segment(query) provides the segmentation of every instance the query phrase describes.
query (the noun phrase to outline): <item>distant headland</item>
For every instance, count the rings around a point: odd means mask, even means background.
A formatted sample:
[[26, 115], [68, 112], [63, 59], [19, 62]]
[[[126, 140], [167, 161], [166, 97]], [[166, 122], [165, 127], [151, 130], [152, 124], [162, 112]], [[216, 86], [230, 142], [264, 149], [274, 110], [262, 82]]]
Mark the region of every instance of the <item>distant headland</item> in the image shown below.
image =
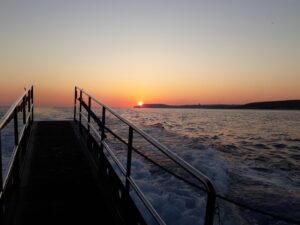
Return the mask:
[[134, 106], [134, 108], [166, 108], [197, 109], [259, 109], [280, 110], [300, 110], [300, 100], [286, 100], [282, 101], [274, 101], [260, 102], [256, 102], [238, 105], [228, 104], [219, 104], [205, 105], [201, 104], [189, 105], [177, 105], [157, 104], [144, 104], [140, 106]]

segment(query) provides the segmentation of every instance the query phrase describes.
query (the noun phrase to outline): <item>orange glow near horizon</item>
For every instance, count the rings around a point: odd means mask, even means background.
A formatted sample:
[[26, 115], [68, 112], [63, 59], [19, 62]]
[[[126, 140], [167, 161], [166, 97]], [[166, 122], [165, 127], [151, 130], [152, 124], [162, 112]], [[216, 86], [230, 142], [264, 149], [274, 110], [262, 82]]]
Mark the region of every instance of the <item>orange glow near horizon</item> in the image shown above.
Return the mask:
[[113, 4], [109, 1], [93, 1], [88, 4], [81, 0], [73, 4], [61, 0], [59, 4], [53, 4], [47, 1], [39, 1], [39, 5], [31, 1], [19, 1], [17, 8], [14, 1], [0, 2], [0, 30], [0, 106], [12, 104], [29, 84], [34, 85], [36, 106], [71, 107], [74, 103], [74, 86], [78, 85], [107, 105], [113, 107], [132, 107], [141, 101], [151, 104], [158, 103], [177, 105], [188, 104], [242, 104], [250, 102], [300, 99], [299, 24], [300, 19], [299, 8], [299, 1], [278, 1], [274, 4], [253, 0], [246, 4], [242, 1], [233, 1], [217, 4], [213, 1], [172, 1], [172, 5], [166, 1], [133, 1], [129, 4], [121, 0], [116, 0]]
[[143, 101], [138, 101], [137, 105], [141, 107], [142, 105], [143, 107]]
[[[295, 86], [294, 90], [290, 89], [289, 91], [284, 93], [281, 88], [274, 88], [279, 91], [275, 91], [267, 87], [263, 88], [259, 86], [234, 88], [229, 87], [207, 86], [199, 87], [192, 85], [184, 87], [185, 86], [177, 86], [177, 90], [172, 90], [172, 88], [165, 86], [161, 86], [160, 88], [149, 86], [138, 87], [130, 86], [121, 88], [119, 85], [99, 87], [94, 83], [90, 85], [85, 84], [83, 89], [95, 97], [100, 101], [112, 107], [130, 108], [137, 104], [140, 106], [144, 103], [140, 100], [137, 103], [135, 99], [139, 99], [143, 96], [143, 100], [150, 104], [153, 103], [159, 103], [176, 105], [189, 104], [242, 104], [251, 102], [281, 100], [295, 99], [300, 98], [299, 91]], [[74, 97], [74, 87], [75, 85], [63, 83], [59, 85], [48, 85], [36, 82], [38, 83], [34, 86], [35, 102], [36, 106], [65, 107], [70, 107], [73, 105]], [[0, 105], [11, 105], [23, 92], [23, 87], [26, 85], [16, 85], [13, 89], [7, 86], [0, 89], [0, 96], [5, 96], [0, 99]]]

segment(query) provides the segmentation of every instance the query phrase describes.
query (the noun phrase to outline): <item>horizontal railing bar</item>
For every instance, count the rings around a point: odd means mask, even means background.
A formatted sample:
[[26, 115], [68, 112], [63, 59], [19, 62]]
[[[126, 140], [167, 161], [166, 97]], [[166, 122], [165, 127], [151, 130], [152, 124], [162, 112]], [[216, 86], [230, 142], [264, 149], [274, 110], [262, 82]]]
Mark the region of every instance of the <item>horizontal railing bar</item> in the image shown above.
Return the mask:
[[206, 191], [206, 189], [197, 185], [194, 183], [189, 181], [181, 176], [176, 174], [173, 172], [162, 166], [158, 163], [153, 160], [135, 148], [132, 148], [134, 151], [136, 153], [142, 157], [149, 161], [160, 168], [161, 169], [178, 179], [181, 180], [195, 188], [197, 188], [203, 191]]
[[[133, 151], [135, 152], [146, 159], [166, 172], [183, 181], [194, 187], [199, 189], [203, 191], [206, 191], [206, 189], [195, 184], [180, 176], [176, 174], [162, 166], [157, 163], [142, 153], [138, 150], [136, 148], [132, 147]], [[105, 129], [109, 132], [116, 138], [121, 142], [126, 145], [129, 144], [126, 141], [121, 138], [116, 134], [108, 128], [106, 126]], [[99, 137], [101, 140], [100, 136], [99, 134]]]
[[[191, 182], [184, 178], [176, 174], [171, 171], [160, 165], [156, 162], [145, 155], [138, 150], [136, 148], [132, 147], [133, 151], [135, 152], [144, 158], [160, 168], [166, 172], [170, 174], [178, 179], [179, 179], [194, 187], [199, 189], [203, 191], [207, 191], [204, 188], [199, 186], [192, 182]], [[107, 127], [104, 128], [110, 133], [117, 139], [122, 143], [126, 145], [128, 145], [128, 143], [124, 140], [121, 138], [110, 129]], [[98, 132], [92, 123], [88, 123], [95, 133], [101, 142], [101, 137], [98, 133]], [[86, 117], [85, 120], [87, 120]]]
[[157, 223], [161, 225], [166, 225], [162, 218], [160, 216], [149, 201], [142, 192], [138, 186], [135, 182], [131, 177], [129, 177], [127, 178], [130, 184], [138, 195], [140, 199], [141, 199], [143, 203], [150, 212], [151, 214], [154, 218]]
[[101, 142], [101, 135], [100, 137], [99, 132], [90, 121], [89, 123], [87, 117], [86, 118], [83, 114], [83, 118], [92, 129], [97, 137], [98, 137], [100, 142]]
[[24, 135], [24, 133], [26, 129], [28, 124], [24, 124], [26, 125], [23, 125], [21, 130], [19, 134], [18, 141], [18, 143], [20, 143]]
[[90, 115], [98, 125], [99, 127], [102, 126], [102, 122], [101, 121], [98, 117], [93, 111], [89, 109], [88, 105], [84, 102], [84, 100], [81, 101], [83, 107], [84, 107], [86, 111], [90, 113]]
[[82, 105], [86, 110], [87, 111], [89, 111], [88, 105], [86, 104], [84, 100], [79, 98], [79, 101], [81, 101]]
[[29, 88], [25, 91], [23, 93], [14, 103], [5, 114], [0, 121], [0, 130], [2, 130], [8, 122], [12, 119], [15, 108], [20, 107], [18, 106], [22, 103], [23, 99], [32, 88], [34, 86], [30, 86], [30, 88]]
[[101, 142], [101, 137], [98, 131], [91, 122], [89, 123], [88, 123], [94, 132], [97, 137], [98, 137], [100, 142]]
[[185, 161], [180, 158], [174, 153], [169, 150], [165, 147], [161, 148], [158, 146], [163, 146], [163, 145], [156, 141], [156, 140], [149, 136], [148, 138], [152, 140], [150, 143], [154, 145], [154, 146], [158, 148], [173, 161], [187, 172], [193, 176], [205, 185], [207, 189], [207, 191], [212, 188], [213, 184], [211, 182], [208, 178], [208, 177], [203, 174], [199, 173], [199, 171]]
[[6, 116], [6, 120], [2, 122], [1, 126], [3, 127], [0, 128], [0, 132], [10, 121], [12, 121], [14, 114], [13, 116], [13, 112], [12, 114], [8, 115], [7, 116], [5, 115], [3, 116], [3, 120], [4, 118]]
[[105, 141], [102, 142], [105, 148], [108, 152], [121, 171], [124, 176], [126, 175], [126, 171], [122, 164], [113, 152]]
[[102, 126], [102, 122], [101, 121], [95, 113], [91, 110], [90, 113], [91, 118], [97, 123], [100, 128]]
[[[110, 133], [116, 138], [124, 144], [127, 145], [128, 143], [126, 141], [119, 137], [119, 136], [106, 126], [105, 125], [105, 129]], [[102, 125], [102, 124], [100, 120], [97, 116], [96, 114], [92, 114], [94, 115], [90, 114], [92, 115], [90, 116], [95, 120], [96, 117], [97, 119], [99, 122], [99, 123], [96, 121], [95, 121], [98, 125], [100, 128]], [[88, 107], [84, 101], [82, 101], [82, 105], [87, 111], [88, 109]], [[83, 112], [79, 112], [81, 115], [85, 117], [85, 120], [88, 121], [86, 116], [84, 116], [85, 115], [81, 113]], [[92, 111], [91, 111], [91, 113], [94, 113]], [[95, 119], [94, 117], [95, 115]]]
[[[124, 176], [125, 176], [125, 173], [126, 175], [125, 169], [121, 163], [113, 152], [105, 141], [102, 141], [103, 144], [107, 151], [119, 168]], [[87, 124], [89, 124], [92, 128], [100, 140], [101, 142], [101, 137], [102, 136], [98, 135], [98, 131], [97, 133], [94, 127], [91, 123], [87, 122]], [[83, 116], [84, 120], [88, 121], [87, 120], [87, 117]]]
[[82, 118], [88, 123], [88, 118], [81, 112], [78, 113], [81, 114]]
[[31, 113], [28, 114], [26, 118], [26, 122], [22, 127], [22, 131], [21, 129], [20, 133], [18, 142], [19, 144], [22, 139], [25, 131], [29, 123], [30, 118], [32, 114], [33, 105], [31, 108], [31, 112], [30, 110]]
[[[136, 148], [132, 147], [132, 150], [144, 158], [160, 168], [161, 169], [170, 174], [178, 179], [179, 179], [192, 186], [193, 187], [197, 188], [203, 191], [207, 191], [204, 188], [199, 186], [176, 174], [171, 171], [160, 165], [156, 162], [145, 155], [138, 150]], [[110, 128], [105, 127], [112, 135], [124, 144], [127, 145], [128, 143], [122, 139], [109, 129]], [[95, 127], [94, 127], [91, 122], [90, 125], [93, 130], [101, 142], [101, 137], [98, 133]]]
[[103, 103], [99, 101], [94, 97], [83, 90], [76, 86], [76, 88], [82, 91], [85, 95], [89, 96], [93, 100], [100, 105], [104, 106], [107, 110], [119, 119], [130, 127], [132, 127], [134, 131], [141, 135], [141, 136], [167, 156], [178, 165], [181, 167], [197, 179], [204, 184], [208, 192], [215, 190], [215, 189], [212, 183], [209, 179], [208, 177], [201, 173], [196, 169], [192, 166], [180, 158], [174, 153], [172, 152], [166, 147], [149, 135], [137, 127], [129, 121], [126, 119], [122, 117], [116, 112], [107, 106]]
[[[124, 176], [126, 175], [126, 173], [125, 169], [121, 163], [113, 152], [110, 148], [108, 144], [104, 141], [102, 142], [105, 148], [108, 152], [109, 154], [117, 165]], [[90, 124], [90, 126], [94, 131], [99, 139], [101, 140], [101, 136], [96, 131], [93, 125]]]
[[[179, 179], [194, 187], [199, 189], [203, 191], [206, 191], [206, 189], [195, 184], [180, 176], [167, 169], [145, 155], [138, 150], [136, 148], [132, 147], [133, 151], [135, 152], [146, 159], [166, 172], [170, 174], [178, 179]], [[109, 129], [110, 128], [105, 127], [107, 131], [108, 131], [116, 138], [121, 142], [126, 145], [129, 144], [126, 141], [121, 138], [116, 134]], [[101, 140], [100, 136], [99, 134], [99, 137]]]
[[86, 111], [90, 113], [91, 117], [94, 117], [92, 118], [96, 121], [95, 122], [99, 121], [101, 123], [100, 119], [98, 117], [93, 111], [93, 110], [89, 108], [89, 107], [82, 98], [82, 106], [85, 106], [83, 107], [87, 110]]
[[78, 113], [81, 114], [82, 118], [87, 124], [87, 125], [91, 127], [97, 136], [100, 140], [101, 142], [101, 136], [98, 134], [99, 132], [94, 126], [92, 122], [88, 122], [88, 118], [81, 112]]
[[128, 145], [128, 143], [120, 137], [110, 129], [107, 127], [104, 128], [110, 133], [117, 139], [122, 143], [126, 145]]
[[11, 160], [9, 162], [8, 169], [6, 175], [4, 179], [3, 186], [3, 193], [6, 189], [7, 183], [10, 176], [12, 172], [15, 161], [16, 161], [16, 157], [17, 151], [19, 147], [19, 145], [18, 145], [14, 147], [11, 157]]

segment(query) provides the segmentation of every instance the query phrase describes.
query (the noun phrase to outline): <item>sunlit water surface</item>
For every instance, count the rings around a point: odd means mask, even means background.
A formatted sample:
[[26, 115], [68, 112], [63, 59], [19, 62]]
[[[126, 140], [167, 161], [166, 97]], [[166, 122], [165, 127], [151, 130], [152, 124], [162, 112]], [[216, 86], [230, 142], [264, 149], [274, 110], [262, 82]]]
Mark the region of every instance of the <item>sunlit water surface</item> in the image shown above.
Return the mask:
[[[176, 109], [116, 109], [119, 113], [165, 145], [170, 149], [209, 177], [214, 183], [219, 194], [256, 208], [300, 221], [300, 111], [230, 110]], [[199, 217], [203, 217], [203, 208], [204, 199], [199, 196], [175, 179], [155, 169], [144, 161], [136, 159], [133, 163], [133, 175], [143, 191], [165, 220], [171, 224], [201, 224]], [[220, 216], [216, 215], [214, 224], [287, 224], [282, 221], [276, 221], [271, 218], [241, 208], [219, 200], [217, 202], [220, 209]], [[73, 110], [69, 108], [36, 108], [35, 113], [35, 120], [73, 120]], [[8, 163], [13, 143], [12, 131], [11, 126], [2, 132], [4, 171]], [[152, 157], [159, 163], [168, 167], [168, 162], [158, 155]], [[111, 126], [117, 130], [123, 128], [116, 122], [111, 122]], [[1, 117], [8, 108], [0, 108]], [[122, 134], [126, 137], [126, 129]], [[136, 142], [139, 143], [138, 136]]]

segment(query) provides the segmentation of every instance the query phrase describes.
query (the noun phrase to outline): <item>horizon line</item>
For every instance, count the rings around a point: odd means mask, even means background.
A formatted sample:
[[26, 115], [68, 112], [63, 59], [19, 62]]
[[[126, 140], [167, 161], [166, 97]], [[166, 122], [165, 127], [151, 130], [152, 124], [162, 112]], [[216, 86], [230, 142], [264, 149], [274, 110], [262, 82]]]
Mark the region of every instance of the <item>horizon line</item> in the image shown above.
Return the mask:
[[[238, 106], [255, 103], [260, 103], [275, 102], [294, 101], [300, 101], [300, 99], [286, 99], [282, 100], [271, 100], [257, 101], [241, 103], [208, 103], [210, 104], [196, 103], [189, 104], [187, 103], [178, 104], [160, 103], [143, 103], [143, 105], [157, 105], [176, 106], [198, 106], [196, 105], [203, 106], [217, 106], [221, 105], [228, 106]], [[75, 106], [71, 104], [62, 105], [58, 105], [48, 104], [50, 105], [44, 104], [36, 104], [34, 105], [38, 108], [71, 108]], [[134, 105], [132, 106], [119, 106], [115, 105], [117, 106], [111, 106], [109, 107], [116, 108], [127, 108], [138, 107], [142, 108], [143, 106]], [[14, 104], [13, 103], [9, 105], [6, 104], [2, 105], [0, 103], [0, 107], [3, 108], [7, 108], [12, 106]]]

